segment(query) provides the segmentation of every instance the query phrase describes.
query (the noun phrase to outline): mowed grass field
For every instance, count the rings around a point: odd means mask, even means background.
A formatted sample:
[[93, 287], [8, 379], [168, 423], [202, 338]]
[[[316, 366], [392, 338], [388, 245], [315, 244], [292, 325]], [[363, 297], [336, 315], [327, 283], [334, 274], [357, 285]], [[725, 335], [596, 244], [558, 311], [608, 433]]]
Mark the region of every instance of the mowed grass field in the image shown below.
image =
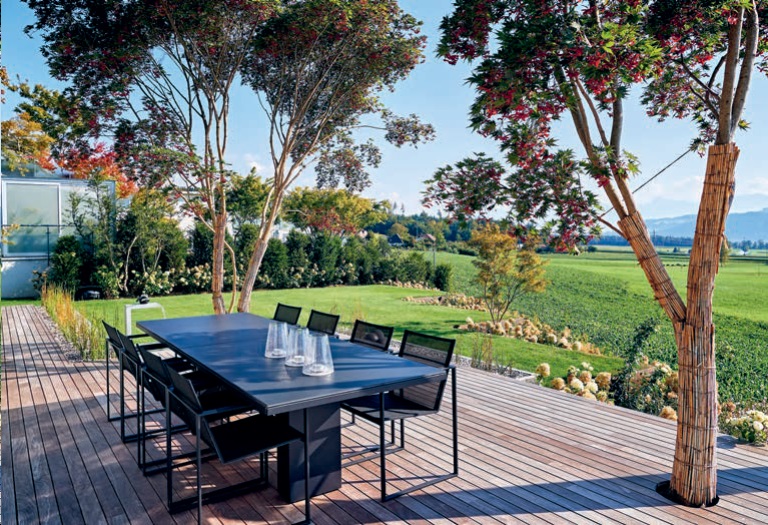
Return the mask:
[[[468, 314], [477, 320], [488, 319], [484, 312], [472, 312], [439, 306], [423, 305], [402, 301], [407, 296], [432, 296], [434, 292], [376, 285], [368, 286], [278, 290], [258, 290], [253, 294], [251, 312], [270, 318], [278, 301], [303, 307], [300, 323], [305, 325], [311, 309], [341, 314], [341, 326], [351, 328], [355, 319], [364, 319], [370, 322], [396, 327], [395, 338], [399, 338], [404, 330], [408, 329], [457, 339], [457, 350], [464, 355], [471, 355], [474, 347], [478, 344], [478, 335], [456, 330], [455, 326], [464, 323]], [[543, 345], [537, 345], [514, 339], [493, 337], [494, 352], [503, 364], [517, 369], [532, 371], [542, 362], [549, 362], [556, 374], [564, 373], [569, 366], [587, 360], [598, 370], [617, 371], [622, 365], [622, 359], [608, 356], [590, 356]], [[158, 297], [168, 317], [177, 317], [212, 314], [210, 294]], [[128, 299], [110, 301], [95, 301], [78, 303], [86, 310], [115, 323], [119, 327], [124, 328], [124, 305], [133, 303]], [[160, 317], [159, 309], [132, 311], [133, 322]]]
[[[551, 281], [546, 293], [521, 298], [515, 307], [524, 314], [534, 316], [558, 329], [568, 326], [576, 334], [582, 334], [605, 351], [620, 356], [627, 355], [635, 328], [651, 316], [659, 320], [659, 331], [651, 337], [643, 351], [652, 358], [662, 360], [674, 365], [677, 361], [676, 348], [671, 324], [654, 300], [644, 275], [631, 252], [616, 250], [583, 254], [579, 256], [548, 255], [547, 278]], [[714, 299], [718, 371], [721, 399], [748, 402], [758, 402], [768, 399], [768, 264], [764, 261], [741, 261], [735, 257], [719, 271]], [[439, 252], [438, 261], [455, 265], [456, 289], [472, 295], [477, 291], [472, 279], [474, 272], [470, 257]], [[670, 255], [662, 256], [673, 279], [684, 298], [688, 258]]]

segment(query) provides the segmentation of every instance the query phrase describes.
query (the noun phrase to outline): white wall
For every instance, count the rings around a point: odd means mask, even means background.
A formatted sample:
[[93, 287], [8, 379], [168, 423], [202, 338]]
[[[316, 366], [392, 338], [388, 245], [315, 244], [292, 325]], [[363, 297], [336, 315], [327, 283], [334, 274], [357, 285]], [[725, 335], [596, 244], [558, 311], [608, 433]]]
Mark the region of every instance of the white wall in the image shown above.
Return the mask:
[[47, 258], [26, 258], [20, 259], [4, 257], [2, 261], [2, 288], [0, 294], [3, 299], [27, 298], [36, 297], [39, 295], [32, 285], [33, 270], [43, 271], [47, 266]]

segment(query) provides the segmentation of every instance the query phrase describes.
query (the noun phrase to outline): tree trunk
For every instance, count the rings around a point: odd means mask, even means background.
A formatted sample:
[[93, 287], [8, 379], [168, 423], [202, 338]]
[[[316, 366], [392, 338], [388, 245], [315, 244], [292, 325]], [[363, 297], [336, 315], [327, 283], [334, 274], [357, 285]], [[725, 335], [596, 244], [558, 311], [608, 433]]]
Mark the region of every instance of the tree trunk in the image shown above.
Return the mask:
[[246, 273], [243, 278], [243, 281], [237, 308], [239, 312], [248, 312], [250, 309], [250, 298], [262, 261], [267, 249], [272, 229], [271, 225], [268, 225], [267, 229], [259, 238], [254, 246], [254, 250], [251, 256]]
[[716, 445], [717, 429], [717, 389], [715, 359], [715, 330], [712, 313], [712, 299], [727, 215], [734, 192], [735, 168], [739, 151], [734, 143], [713, 145], [709, 148], [707, 168], [689, 265], [687, 288], [687, 305], [685, 322], [675, 326], [678, 349], [679, 379], [679, 409], [676, 448], [669, 495], [688, 506], [712, 505], [717, 502], [716, 484], [717, 480]]
[[213, 222], [213, 250], [212, 273], [212, 299], [214, 312], [218, 315], [226, 313], [226, 308], [223, 296], [224, 278], [224, 260], [226, 233], [226, 216], [215, 216]]

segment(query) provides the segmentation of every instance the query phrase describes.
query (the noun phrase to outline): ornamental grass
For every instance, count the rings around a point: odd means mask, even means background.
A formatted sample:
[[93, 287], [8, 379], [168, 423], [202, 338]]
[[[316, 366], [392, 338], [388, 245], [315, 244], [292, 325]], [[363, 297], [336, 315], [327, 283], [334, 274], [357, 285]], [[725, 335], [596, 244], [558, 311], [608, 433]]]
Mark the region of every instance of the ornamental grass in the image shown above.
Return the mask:
[[78, 353], [82, 359], [90, 360], [103, 359], [105, 348], [104, 342], [106, 336], [100, 319], [85, 315], [76, 308], [74, 300], [70, 292], [58, 286], [45, 284], [41, 290], [41, 304], [51, 318], [61, 331], [64, 337]]

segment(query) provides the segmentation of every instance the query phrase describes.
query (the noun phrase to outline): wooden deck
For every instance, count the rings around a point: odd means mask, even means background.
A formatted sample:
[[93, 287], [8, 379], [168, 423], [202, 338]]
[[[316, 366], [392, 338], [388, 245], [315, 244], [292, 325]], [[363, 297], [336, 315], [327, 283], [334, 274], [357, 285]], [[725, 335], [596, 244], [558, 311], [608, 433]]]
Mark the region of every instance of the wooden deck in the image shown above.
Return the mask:
[[[676, 426], [671, 422], [470, 369], [460, 369], [459, 380], [461, 476], [382, 505], [378, 500], [377, 460], [345, 470], [342, 489], [313, 499], [313, 517], [316, 524], [391, 523], [694, 523], [699, 524], [768, 523], [768, 451], [721, 438], [719, 454], [720, 504], [708, 509], [690, 509], [671, 504], [654, 492], [655, 484], [669, 476]], [[106, 422], [105, 363], [68, 361], [45, 314], [38, 307], [22, 306], [2, 309], [2, 520], [4, 524], [61, 523], [191, 523], [197, 517], [192, 513], [169, 516], [165, 508], [165, 476], [143, 477], [135, 463], [135, 446], [121, 443], [117, 424]], [[407, 449], [391, 456], [388, 464], [391, 475], [409, 478], [416, 484], [426, 472], [450, 468], [450, 418], [445, 414], [409, 425]], [[282, 503], [274, 489], [269, 489], [205, 507], [205, 523], [285, 523], [301, 520], [303, 507]], [[204, 478], [210, 485], [226, 479], [242, 479], [255, 464], [223, 468], [214, 461], [204, 467]], [[344, 429], [345, 448], [376, 441], [367, 424]], [[182, 476], [175, 489], [183, 493], [186, 481]]]

